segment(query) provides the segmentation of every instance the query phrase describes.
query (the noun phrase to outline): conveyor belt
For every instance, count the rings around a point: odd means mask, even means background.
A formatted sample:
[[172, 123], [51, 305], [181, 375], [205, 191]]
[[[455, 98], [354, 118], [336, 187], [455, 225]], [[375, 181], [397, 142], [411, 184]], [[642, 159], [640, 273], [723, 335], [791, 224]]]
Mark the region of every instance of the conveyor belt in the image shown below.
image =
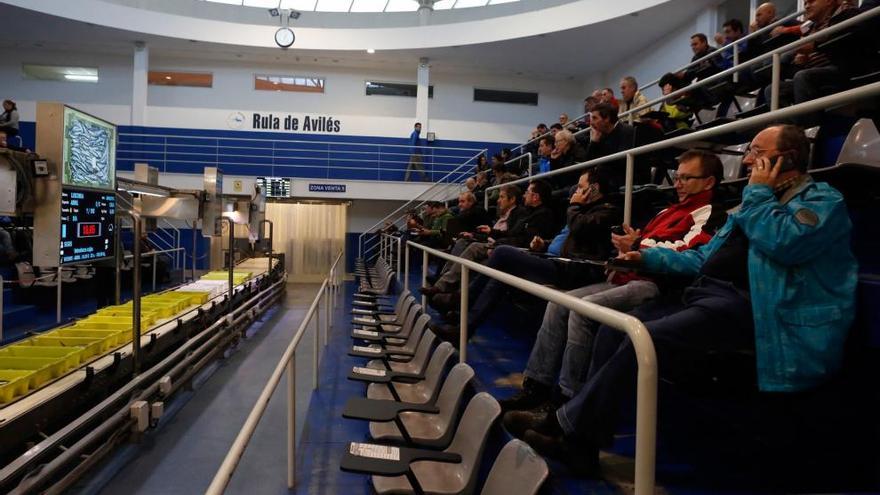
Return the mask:
[[[41, 351], [42, 355], [65, 349], [59, 346], [43, 347], [30, 346], [26, 341], [0, 348], [0, 381], [4, 375], [3, 359], [18, 365], [29, 362], [43, 366], [38, 372], [42, 375], [30, 377], [31, 382], [40, 382], [35, 386], [18, 390], [16, 396], [0, 396], [0, 425], [86, 380], [90, 373], [99, 372], [132, 353], [130, 310], [128, 318], [122, 317], [126, 328], [112, 329], [113, 322], [104, 322], [102, 317], [97, 318], [111, 328], [105, 330], [97, 328], [72, 326], [62, 327], [62, 333], [67, 332], [64, 338], [56, 337], [59, 344], [76, 342], [76, 334], [101, 334], [100, 339], [77, 347], [68, 347], [68, 352], [53, 359], [31, 358], [21, 355], [32, 349]], [[210, 297], [201, 304], [192, 304], [170, 315], [158, 316], [142, 330], [141, 345], [146, 347], [151, 340], [161, 338], [164, 334], [177, 328], [179, 320], [188, 322], [197, 316], [200, 309], [208, 309], [226, 296], [227, 273], [223, 272], [223, 280], [218, 282], [218, 272], [211, 272], [205, 276], [206, 283], [199, 287], [199, 281], [189, 285], [204, 290], [194, 292], [200, 294], [211, 291]], [[236, 266], [235, 270], [239, 284], [235, 286], [235, 293], [241, 290], [245, 283], [259, 280], [267, 274], [268, 258], [255, 258], [246, 260]], [[155, 294], [160, 298], [175, 292], [189, 292], [193, 289], [185, 286]], [[53, 330], [32, 338], [53, 340]], [[12, 388], [13, 383], [8, 383], [0, 387]], [[273, 269], [279, 261], [273, 258]], [[25, 381], [28, 377], [23, 376], [20, 381]], [[116, 313], [111, 310], [103, 314]], [[81, 322], [89, 322], [88, 317]], [[149, 301], [149, 296], [142, 300]]]

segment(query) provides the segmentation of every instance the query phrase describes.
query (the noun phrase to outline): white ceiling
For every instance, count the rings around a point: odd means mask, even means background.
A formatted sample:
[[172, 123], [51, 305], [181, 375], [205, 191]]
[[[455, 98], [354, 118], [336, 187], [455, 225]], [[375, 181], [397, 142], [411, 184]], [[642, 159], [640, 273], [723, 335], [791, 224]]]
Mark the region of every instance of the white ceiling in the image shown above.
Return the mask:
[[0, 32], [0, 48], [36, 48], [52, 50], [129, 54], [135, 41], [144, 41], [150, 46], [151, 56], [167, 58], [196, 58], [204, 60], [239, 60], [262, 64], [285, 66], [295, 64], [323, 65], [345, 67], [387, 68], [411, 70], [423, 56], [429, 58], [433, 71], [448, 73], [505, 75], [563, 80], [576, 79], [603, 71], [636, 54], [682, 24], [692, 22], [693, 14], [711, 4], [713, 0], [673, 0], [635, 14], [579, 28], [522, 38], [473, 45], [407, 50], [380, 50], [371, 56], [362, 51], [307, 50], [250, 47], [202, 42], [156, 36], [110, 28], [53, 16], [0, 3], [0, 14], [4, 27]]

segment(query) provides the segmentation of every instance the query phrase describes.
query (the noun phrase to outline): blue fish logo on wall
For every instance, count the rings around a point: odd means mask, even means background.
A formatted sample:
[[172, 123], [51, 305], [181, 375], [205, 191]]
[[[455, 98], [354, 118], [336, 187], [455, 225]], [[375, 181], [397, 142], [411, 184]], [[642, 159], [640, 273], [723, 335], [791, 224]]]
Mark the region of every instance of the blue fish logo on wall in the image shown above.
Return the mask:
[[240, 129], [244, 126], [245, 122], [245, 117], [243, 113], [239, 112], [234, 112], [227, 117], [227, 122], [228, 126], [232, 129]]

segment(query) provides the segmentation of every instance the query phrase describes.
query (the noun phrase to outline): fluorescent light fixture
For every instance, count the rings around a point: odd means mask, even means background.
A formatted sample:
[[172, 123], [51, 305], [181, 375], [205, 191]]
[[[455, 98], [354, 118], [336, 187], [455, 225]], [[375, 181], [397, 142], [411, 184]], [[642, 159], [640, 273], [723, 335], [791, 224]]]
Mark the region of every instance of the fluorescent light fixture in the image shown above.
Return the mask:
[[131, 194], [136, 194], [155, 197], [168, 197], [168, 195], [166, 194], [160, 194], [151, 192], [135, 190], [128, 190], [127, 192]]
[[375, 49], [371, 48], [369, 48], [366, 50], [368, 54], [373, 54], [375, 53]]
[[98, 75], [69, 74], [65, 74], [64, 77], [66, 80], [86, 82], [98, 82]]

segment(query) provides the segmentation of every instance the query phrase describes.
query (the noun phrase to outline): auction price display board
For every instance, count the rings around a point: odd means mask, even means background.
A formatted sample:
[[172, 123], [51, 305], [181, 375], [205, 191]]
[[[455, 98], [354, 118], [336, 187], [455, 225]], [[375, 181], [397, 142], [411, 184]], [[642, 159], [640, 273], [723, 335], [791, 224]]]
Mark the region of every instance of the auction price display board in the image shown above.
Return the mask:
[[266, 197], [273, 198], [286, 198], [291, 196], [291, 179], [282, 177], [257, 177], [256, 180], [262, 191], [265, 191]]
[[64, 186], [62, 190], [61, 209], [60, 263], [64, 264], [91, 261], [115, 256], [114, 245], [116, 202], [115, 194], [111, 192]]

